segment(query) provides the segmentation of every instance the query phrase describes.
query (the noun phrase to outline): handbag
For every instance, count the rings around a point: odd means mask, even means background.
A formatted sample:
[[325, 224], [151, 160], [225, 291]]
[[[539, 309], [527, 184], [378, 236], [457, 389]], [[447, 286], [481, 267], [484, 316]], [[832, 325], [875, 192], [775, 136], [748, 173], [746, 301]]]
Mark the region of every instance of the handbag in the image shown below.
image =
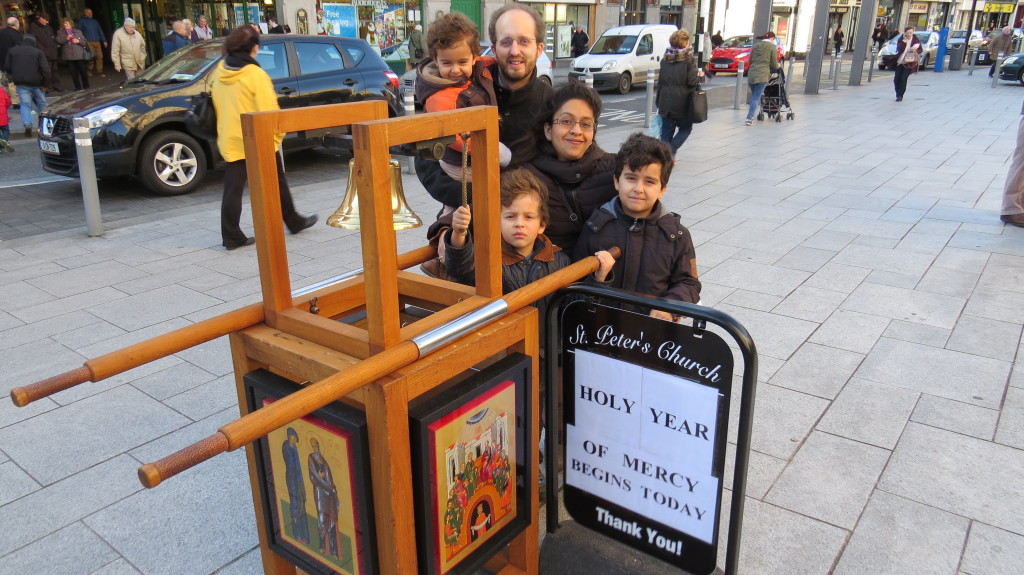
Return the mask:
[[13, 82], [7, 82], [4, 87], [7, 91], [11, 101], [11, 106], [16, 106], [20, 105], [20, 98], [18, 94], [17, 88]]
[[83, 60], [87, 61], [92, 61], [96, 59], [96, 55], [94, 51], [86, 44], [82, 44], [83, 52]]
[[699, 87], [695, 87], [691, 92], [691, 117], [693, 123], [701, 123], [707, 120], [708, 116], [708, 107], [706, 91]]
[[186, 125], [190, 132], [204, 139], [215, 139], [217, 135], [217, 122], [216, 111], [210, 92], [202, 92], [191, 97], [192, 108], [186, 112], [185, 121]]

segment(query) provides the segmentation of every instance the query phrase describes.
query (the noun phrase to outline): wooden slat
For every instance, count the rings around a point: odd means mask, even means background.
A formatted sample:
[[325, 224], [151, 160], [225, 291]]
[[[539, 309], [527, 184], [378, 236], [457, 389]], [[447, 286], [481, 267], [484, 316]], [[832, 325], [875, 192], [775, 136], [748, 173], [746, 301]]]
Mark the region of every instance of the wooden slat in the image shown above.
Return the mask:
[[358, 192], [366, 291], [366, 304], [370, 350], [372, 354], [400, 343], [400, 324], [398, 313], [397, 265], [396, 261], [397, 243], [392, 224], [392, 206], [390, 192], [390, 173], [387, 126], [371, 123], [353, 125], [355, 167], [354, 171]]
[[299, 337], [357, 358], [364, 359], [370, 356], [370, 351], [367, 332], [361, 328], [342, 323], [320, 315], [315, 315], [292, 308], [283, 311], [274, 315], [272, 322], [269, 317], [267, 324], [284, 332], [293, 334]]
[[302, 380], [317, 381], [357, 363], [359, 358], [351, 356], [288, 333], [265, 326], [257, 326], [238, 333], [245, 343], [247, 356], [252, 359], [275, 367]]
[[[252, 495], [264, 572], [267, 575], [296, 575], [296, 568], [291, 562], [270, 549], [269, 544], [270, 539], [266, 527], [269, 523], [266, 519], [263, 503], [263, 485], [257, 470], [255, 451], [255, 444], [248, 444], [245, 449]], [[258, 363], [245, 355], [246, 345], [236, 332], [229, 337], [240, 416], [249, 413], [243, 380], [244, 374], [260, 368], [267, 368], [268, 364]]]

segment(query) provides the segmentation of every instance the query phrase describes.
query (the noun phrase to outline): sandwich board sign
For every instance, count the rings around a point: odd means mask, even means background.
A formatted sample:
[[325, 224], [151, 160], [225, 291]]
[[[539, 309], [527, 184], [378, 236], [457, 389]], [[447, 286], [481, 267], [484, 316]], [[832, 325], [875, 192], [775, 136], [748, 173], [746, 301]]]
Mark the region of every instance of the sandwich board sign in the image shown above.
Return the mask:
[[564, 362], [563, 409], [565, 428], [565, 474], [564, 503], [570, 515], [580, 524], [691, 573], [712, 573], [716, 566], [734, 352], [714, 333], [612, 307], [576, 300], [565, 307], [559, 321]]

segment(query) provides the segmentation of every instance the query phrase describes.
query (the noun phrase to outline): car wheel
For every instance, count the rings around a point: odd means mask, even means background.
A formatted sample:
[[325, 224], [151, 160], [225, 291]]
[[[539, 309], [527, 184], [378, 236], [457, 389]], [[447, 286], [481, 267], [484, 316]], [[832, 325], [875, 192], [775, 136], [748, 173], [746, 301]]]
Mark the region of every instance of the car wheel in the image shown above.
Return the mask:
[[169, 130], [155, 133], [144, 141], [139, 157], [138, 172], [145, 186], [157, 195], [170, 196], [188, 194], [195, 190], [201, 183], [207, 171], [205, 152], [198, 142], [186, 133]]
[[1019, 73], [1018, 71], [1017, 79], [1019, 83], [1023, 86], [1024, 86], [1024, 67]]
[[628, 72], [624, 72], [620, 77], [618, 81], [618, 92], [623, 95], [627, 94], [631, 91], [632, 87], [632, 78]]
[[548, 86], [552, 86], [552, 81], [550, 77], [546, 76], [540, 76], [539, 79], [540, 81]]
[[927, 54], [922, 58], [921, 69], [925, 69], [928, 67], [929, 61], [929, 57]]

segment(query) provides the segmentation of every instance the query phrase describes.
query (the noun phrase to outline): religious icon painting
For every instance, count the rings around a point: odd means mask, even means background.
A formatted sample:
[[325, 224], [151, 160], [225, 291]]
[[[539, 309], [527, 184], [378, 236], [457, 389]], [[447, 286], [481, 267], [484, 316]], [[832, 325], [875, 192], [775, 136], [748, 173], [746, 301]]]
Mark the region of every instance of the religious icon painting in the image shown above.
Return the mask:
[[533, 457], [530, 410], [532, 359], [522, 354], [512, 354], [478, 373], [417, 400], [410, 407], [410, 412], [419, 560], [421, 573], [433, 575], [470, 573], [491, 558], [529, 525], [528, 508], [530, 493], [528, 478], [533, 476]]
[[[255, 443], [257, 473], [265, 527], [270, 548], [309, 574], [371, 575], [377, 572], [366, 419], [362, 411], [341, 402], [335, 402], [272, 432]], [[244, 375], [248, 407], [254, 411], [299, 390], [302, 386], [262, 369]]]

